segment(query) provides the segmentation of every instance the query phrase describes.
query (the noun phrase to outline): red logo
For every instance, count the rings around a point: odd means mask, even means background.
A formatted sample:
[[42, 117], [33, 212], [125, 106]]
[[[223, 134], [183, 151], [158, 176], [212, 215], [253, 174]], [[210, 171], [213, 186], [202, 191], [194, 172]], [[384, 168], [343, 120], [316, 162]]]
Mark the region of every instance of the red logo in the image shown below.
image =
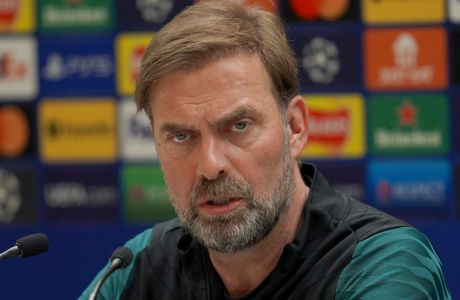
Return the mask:
[[418, 110], [412, 103], [408, 102], [403, 102], [397, 109], [397, 114], [399, 118], [399, 121], [402, 126], [406, 126], [409, 127], [415, 125], [417, 120]]
[[346, 140], [349, 134], [350, 123], [351, 123], [349, 111], [344, 108], [342, 108], [336, 111], [330, 111], [310, 110], [309, 131], [309, 141], [319, 143], [332, 147], [341, 147]]
[[11, 25], [16, 17], [18, 10], [19, 12], [20, 4], [20, 0], [1, 0], [0, 3], [0, 25], [4, 24], [7, 25]]
[[139, 46], [134, 48], [131, 54], [131, 63], [130, 67], [131, 75], [132, 79], [136, 82], [138, 80], [142, 58], [145, 50], [145, 46]]
[[376, 189], [377, 196], [379, 200], [379, 202], [383, 204], [387, 204], [390, 202], [392, 194], [392, 188], [389, 182], [388, 182], [384, 180], [378, 183]]
[[20, 79], [24, 78], [27, 72], [27, 68], [26, 64], [15, 59], [15, 58], [11, 52], [0, 53], [0, 79]]
[[342, 17], [348, 8], [351, 0], [289, 0], [289, 4], [292, 10], [294, 11], [298, 18], [311, 21], [319, 18], [327, 20], [336, 20]]

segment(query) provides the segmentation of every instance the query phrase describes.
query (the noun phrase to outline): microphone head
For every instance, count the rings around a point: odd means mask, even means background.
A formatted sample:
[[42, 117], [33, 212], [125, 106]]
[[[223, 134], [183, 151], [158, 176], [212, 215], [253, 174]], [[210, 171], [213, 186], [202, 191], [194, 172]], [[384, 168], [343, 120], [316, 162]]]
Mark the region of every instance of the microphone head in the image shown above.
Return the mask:
[[28, 257], [36, 255], [41, 253], [47, 251], [49, 247], [49, 243], [48, 239], [46, 235], [42, 233], [36, 233], [24, 237], [17, 240], [16, 245], [20, 251], [20, 256], [24, 257]]
[[120, 247], [116, 248], [111, 257], [111, 261], [112, 261], [117, 258], [121, 260], [122, 264], [122, 265], [119, 267], [124, 268], [130, 264], [132, 260], [133, 256], [133, 255], [132, 251], [129, 248], [125, 247]]

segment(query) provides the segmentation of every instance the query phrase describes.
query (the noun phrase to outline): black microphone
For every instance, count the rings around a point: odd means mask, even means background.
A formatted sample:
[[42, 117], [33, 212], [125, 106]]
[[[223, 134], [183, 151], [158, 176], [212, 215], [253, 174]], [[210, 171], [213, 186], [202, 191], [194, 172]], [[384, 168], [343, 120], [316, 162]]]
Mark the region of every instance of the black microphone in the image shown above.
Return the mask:
[[15, 246], [12, 247], [0, 254], [0, 260], [9, 259], [7, 258], [13, 257], [20, 256], [25, 258], [26, 257], [37, 255], [48, 250], [49, 246], [49, 242], [47, 236], [42, 233], [36, 233], [24, 237], [17, 240]]
[[127, 267], [131, 263], [133, 255], [132, 251], [126, 247], [118, 247], [113, 253], [111, 257], [111, 264], [109, 268], [97, 283], [94, 289], [90, 295], [89, 300], [95, 300], [100, 289], [102, 285], [109, 276], [111, 274], [118, 269]]

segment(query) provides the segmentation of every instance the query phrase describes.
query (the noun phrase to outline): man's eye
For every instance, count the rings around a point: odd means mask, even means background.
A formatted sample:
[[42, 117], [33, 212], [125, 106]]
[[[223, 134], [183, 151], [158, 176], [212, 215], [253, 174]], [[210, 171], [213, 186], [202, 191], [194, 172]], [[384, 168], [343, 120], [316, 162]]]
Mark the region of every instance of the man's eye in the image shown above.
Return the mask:
[[178, 143], [182, 143], [188, 140], [191, 137], [187, 134], [183, 133], [179, 134], [175, 134], [173, 137], [173, 141]]
[[239, 121], [241, 122], [234, 123], [232, 127], [233, 130], [236, 131], [242, 131], [246, 129], [248, 125], [248, 123], [244, 121]]

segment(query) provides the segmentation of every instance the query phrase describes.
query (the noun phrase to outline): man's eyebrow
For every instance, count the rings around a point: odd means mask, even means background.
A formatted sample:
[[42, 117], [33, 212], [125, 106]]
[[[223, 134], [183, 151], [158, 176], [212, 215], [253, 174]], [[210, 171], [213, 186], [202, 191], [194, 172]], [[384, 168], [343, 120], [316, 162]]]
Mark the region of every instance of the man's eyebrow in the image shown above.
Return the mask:
[[160, 128], [160, 132], [162, 133], [166, 133], [185, 132], [183, 131], [187, 132], [196, 131], [196, 129], [185, 124], [179, 123], [164, 123]]
[[218, 120], [213, 125], [220, 127], [226, 126], [228, 124], [241, 119], [249, 116], [256, 117], [261, 115], [262, 114], [253, 107], [249, 105], [242, 105], [235, 109], [235, 110], [228, 113], [224, 115]]
[[[212, 123], [213, 126], [219, 127], [224, 127], [228, 124], [239, 120], [245, 117], [251, 116], [256, 117], [262, 114], [253, 107], [249, 105], [242, 105], [235, 109], [235, 110], [223, 115], [220, 119]], [[160, 126], [160, 133], [190, 132], [194, 132], [199, 131], [195, 127], [182, 123], [166, 123]]]

